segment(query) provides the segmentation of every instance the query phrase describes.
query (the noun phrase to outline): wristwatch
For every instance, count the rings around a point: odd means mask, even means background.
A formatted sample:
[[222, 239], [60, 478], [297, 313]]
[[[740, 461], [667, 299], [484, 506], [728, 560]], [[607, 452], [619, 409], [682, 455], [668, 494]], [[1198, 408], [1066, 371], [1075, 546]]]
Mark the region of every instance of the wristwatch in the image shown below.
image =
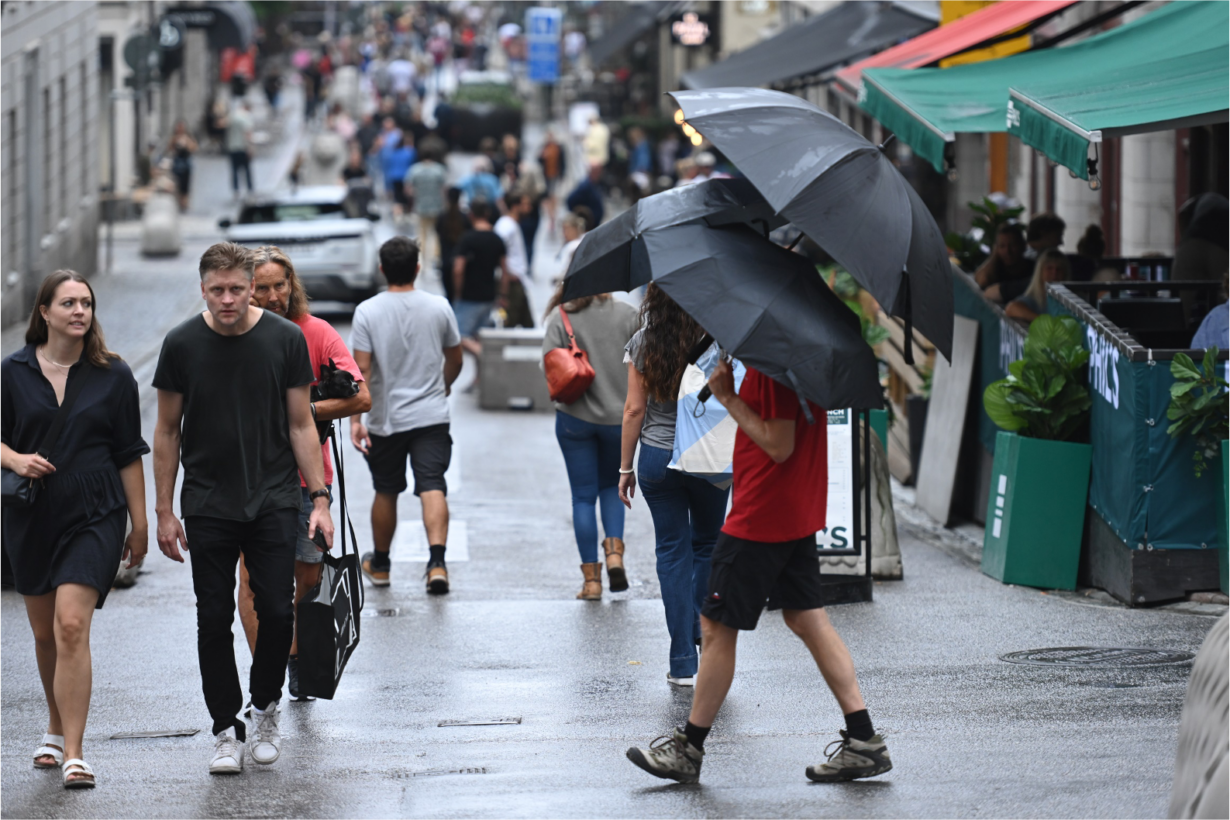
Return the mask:
[[323, 497], [328, 499], [330, 495], [328, 488], [323, 488], [318, 490], [311, 492], [309, 496], [309, 500], [313, 501], [318, 498]]

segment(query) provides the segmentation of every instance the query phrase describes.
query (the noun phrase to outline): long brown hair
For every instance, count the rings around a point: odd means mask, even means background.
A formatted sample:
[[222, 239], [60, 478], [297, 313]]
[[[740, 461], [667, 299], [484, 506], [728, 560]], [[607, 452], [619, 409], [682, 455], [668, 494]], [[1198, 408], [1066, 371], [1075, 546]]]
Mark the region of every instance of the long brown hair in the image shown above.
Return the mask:
[[577, 313], [586, 309], [596, 301], [603, 302], [610, 300], [612, 295], [608, 293], [587, 296], [563, 302], [564, 281], [561, 281], [548, 303], [544, 311], [544, 322], [562, 303], [566, 313]]
[[119, 354], [107, 350], [103, 332], [97, 317], [97, 300], [90, 284], [86, 278], [73, 270], [62, 269], [49, 274], [40, 286], [25, 337], [27, 344], [41, 345], [48, 343], [49, 333], [48, 326], [40, 311], [40, 307], [50, 307], [59, 286], [68, 281], [85, 284], [90, 293], [91, 305], [91, 324], [84, 337], [83, 358], [93, 366], [101, 368], [109, 368], [111, 360], [120, 359]]
[[296, 321], [310, 312], [306, 291], [295, 271], [289, 256], [277, 246], [269, 245], [259, 247], [253, 251], [253, 270], [267, 263], [276, 263], [283, 268], [288, 278], [290, 292], [287, 302], [285, 318], [291, 321]]
[[643, 352], [640, 370], [649, 397], [658, 402], [670, 402], [675, 401], [684, 370], [687, 364], [687, 354], [705, 333], [704, 329], [656, 284], [649, 283], [640, 312], [640, 320], [644, 329], [641, 348]]

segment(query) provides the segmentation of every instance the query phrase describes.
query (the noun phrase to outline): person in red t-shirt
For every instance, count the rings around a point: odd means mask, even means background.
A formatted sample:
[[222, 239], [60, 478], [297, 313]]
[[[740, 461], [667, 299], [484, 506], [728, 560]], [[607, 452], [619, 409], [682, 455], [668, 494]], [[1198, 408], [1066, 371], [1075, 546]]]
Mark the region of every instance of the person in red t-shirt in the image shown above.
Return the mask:
[[[319, 377], [321, 367], [332, 361], [337, 367], [350, 373], [359, 384], [359, 392], [349, 399], [325, 399], [311, 404], [316, 421], [329, 421], [367, 412], [371, 405], [370, 393], [359, 368], [338, 333], [328, 322], [310, 315], [305, 291], [288, 256], [277, 246], [264, 246], [256, 250], [253, 304], [296, 323], [304, 333], [313, 373]], [[295, 579], [296, 628], [288, 664], [288, 693], [293, 700], [312, 700], [300, 694], [298, 688], [297, 647], [297, 604], [302, 597], [320, 581], [323, 554], [318, 545], [306, 536], [306, 511], [301, 518], [301, 527], [296, 546]], [[257, 616], [246, 570], [241, 557], [238, 602], [240, 617], [250, 648], [255, 651], [257, 632]], [[326, 487], [331, 490], [334, 475], [327, 441], [322, 447]], [[307, 491], [301, 475], [304, 509], [308, 510]]]
[[874, 730], [859, 689], [852, 658], [824, 611], [815, 533], [825, 527], [827, 484], [827, 432], [825, 411], [808, 401], [806, 408], [797, 393], [749, 367], [737, 396], [730, 364], [722, 361], [709, 378], [710, 389], [738, 425], [734, 452], [732, 507], [713, 553], [708, 597], [701, 612], [703, 647], [688, 724], [645, 749], [631, 747], [626, 755], [636, 765], [658, 777], [696, 783], [704, 756], [703, 743], [733, 681], [738, 630], [753, 630], [764, 607], [782, 610], [786, 625], [804, 641], [844, 713], [847, 727], [828, 761], [806, 769], [807, 778], [820, 782], [838, 782], [879, 775], [893, 768], [885, 742]]

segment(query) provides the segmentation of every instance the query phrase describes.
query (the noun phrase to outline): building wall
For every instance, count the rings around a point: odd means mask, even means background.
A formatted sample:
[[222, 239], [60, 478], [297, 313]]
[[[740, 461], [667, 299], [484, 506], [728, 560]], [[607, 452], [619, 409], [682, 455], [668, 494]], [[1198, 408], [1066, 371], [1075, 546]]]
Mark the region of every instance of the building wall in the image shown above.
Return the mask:
[[1173, 255], [1176, 217], [1175, 188], [1175, 131], [1166, 131], [1123, 137], [1121, 141], [1122, 156], [1120, 217], [1121, 247], [1124, 256], [1135, 256], [1151, 253]]
[[98, 163], [93, 162], [97, 119], [97, 4], [83, 0], [79, 2], [6, 2], [3, 6], [0, 39], [0, 164], [3, 168], [3, 219], [0, 241], [3, 269], [1, 320], [5, 327], [27, 318], [37, 287], [46, 274], [60, 268], [71, 268], [89, 277], [96, 271]]

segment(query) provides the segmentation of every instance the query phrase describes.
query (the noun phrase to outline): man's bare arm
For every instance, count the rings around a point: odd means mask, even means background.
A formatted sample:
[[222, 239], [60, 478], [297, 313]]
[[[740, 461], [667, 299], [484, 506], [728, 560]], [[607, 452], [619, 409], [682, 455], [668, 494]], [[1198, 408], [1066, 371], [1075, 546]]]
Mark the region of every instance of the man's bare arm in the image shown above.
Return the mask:
[[463, 288], [466, 263], [464, 256], [457, 256], [454, 261], [453, 269], [454, 295], [454, 301], [460, 301]]
[[180, 462], [181, 428], [183, 413], [183, 394], [158, 389], [158, 415], [155, 428], [153, 446], [153, 461], [155, 484], [155, 510], [157, 521], [157, 540], [160, 548], [167, 557], [182, 563], [183, 558], [179, 548], [187, 549], [186, 535], [173, 510], [173, 496]]
[[763, 419], [738, 396], [734, 389], [733, 372], [728, 362], [722, 360], [715, 369], [708, 382], [714, 396], [725, 407], [740, 429], [776, 463], [783, 463], [793, 454], [795, 443], [795, 433], [796, 419]]
[[[286, 402], [291, 446], [300, 472], [309, 491], [314, 492], [325, 488], [322, 451], [310, 408], [310, 388], [306, 385], [287, 389]], [[317, 527], [323, 532], [327, 546], [332, 546], [334, 529], [329, 508], [329, 499], [323, 496], [313, 499], [314, 507], [308, 522], [308, 538], [314, 537]]]
[[359, 392], [355, 395], [346, 399], [326, 399], [315, 402], [316, 416], [317, 421], [328, 421], [347, 418], [369, 411], [371, 406], [371, 397], [366, 381], [358, 382]]
[[463, 365], [463, 352], [460, 344], [443, 349], [445, 359], [444, 366], [444, 377], [446, 392], [455, 381], [461, 372]]

